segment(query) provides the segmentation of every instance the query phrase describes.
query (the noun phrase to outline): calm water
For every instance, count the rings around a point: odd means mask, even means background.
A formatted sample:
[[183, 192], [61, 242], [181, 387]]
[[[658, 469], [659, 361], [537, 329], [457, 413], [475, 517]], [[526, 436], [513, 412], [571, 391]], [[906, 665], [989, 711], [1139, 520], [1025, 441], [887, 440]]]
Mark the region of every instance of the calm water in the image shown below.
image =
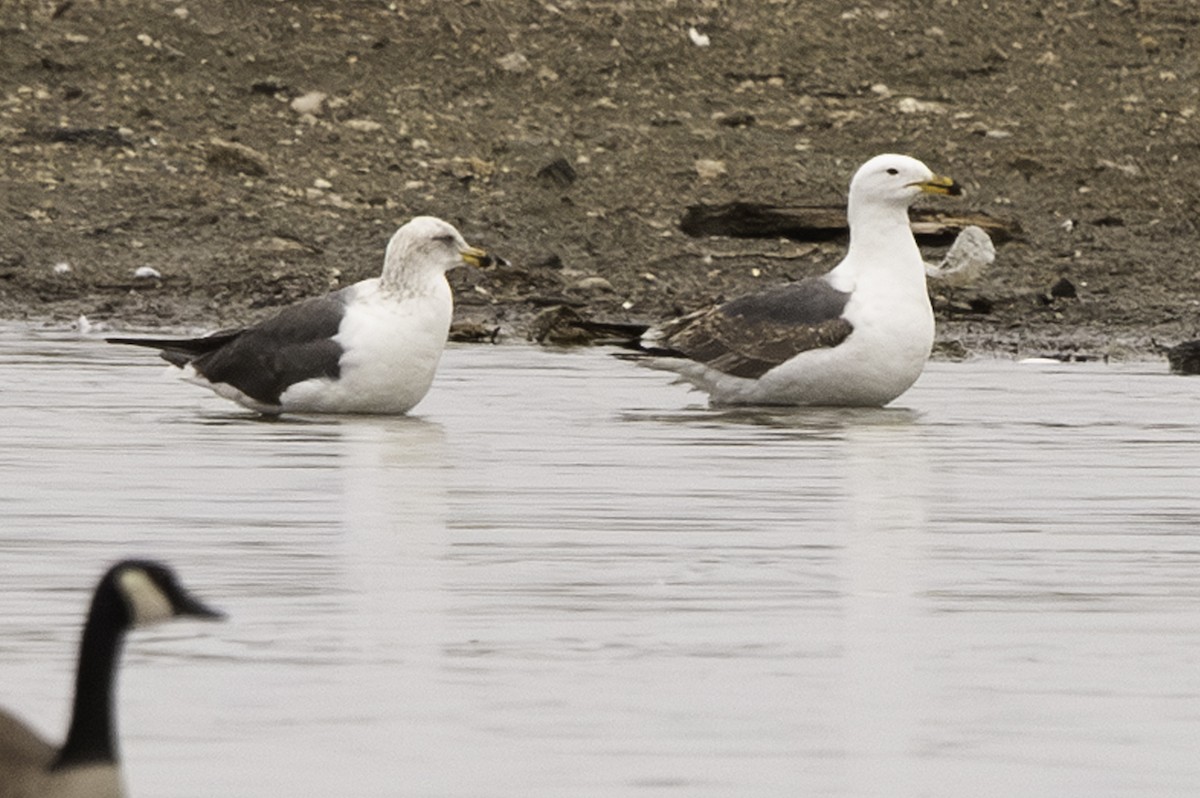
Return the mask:
[[510, 796], [517, 798], [656, 796], [1031, 796], [1194, 796], [1200, 793], [1200, 423], [1200, 380], [1168, 376], [1164, 364], [1027, 366], [999, 361], [933, 365], [897, 408], [878, 411], [710, 412], [701, 396], [598, 351], [559, 353], [518, 346], [450, 348], [433, 389], [414, 418], [259, 421], [201, 389], [179, 381], [151, 354], [76, 336], [0, 328], [0, 700], [56, 739], [63, 733], [79, 622], [93, 581], [110, 561], [131, 554], [169, 560], [198, 595], [231, 613], [225, 624], [185, 622], [134, 633], [125, 655], [119, 707], [128, 781], [133, 796]]

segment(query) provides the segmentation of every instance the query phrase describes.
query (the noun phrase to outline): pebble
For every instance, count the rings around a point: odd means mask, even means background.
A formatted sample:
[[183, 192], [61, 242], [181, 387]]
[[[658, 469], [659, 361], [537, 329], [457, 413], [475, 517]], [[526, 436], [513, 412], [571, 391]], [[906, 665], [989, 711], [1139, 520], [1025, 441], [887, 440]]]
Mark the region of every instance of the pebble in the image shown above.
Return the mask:
[[370, 133], [377, 132], [383, 129], [383, 125], [373, 120], [365, 119], [349, 119], [342, 124], [347, 128], [357, 132]]
[[503, 71], [516, 74], [523, 73], [529, 70], [531, 66], [527, 57], [523, 54], [519, 52], [513, 52], [497, 59], [496, 63]]
[[269, 161], [265, 155], [244, 144], [214, 138], [209, 141], [207, 160], [210, 165], [232, 172], [255, 177], [265, 176], [269, 171]]
[[697, 159], [694, 163], [694, 167], [698, 175], [701, 180], [710, 180], [725, 175], [727, 171], [725, 161], [705, 159]]
[[1072, 281], [1065, 277], [1061, 277], [1050, 289], [1050, 296], [1054, 298], [1065, 299], [1072, 299], [1078, 297], [1078, 292], [1076, 287]]
[[541, 180], [564, 188], [574, 183], [577, 178], [577, 173], [570, 163], [564, 158], [559, 157], [538, 170], [537, 177]]
[[897, 101], [897, 108], [901, 114], [944, 114], [947, 109], [943, 104], [932, 101], [925, 101], [910, 97], [904, 97]]
[[316, 91], [312, 91], [293, 99], [290, 106], [293, 111], [300, 114], [319, 115], [321, 112], [328, 95], [322, 92]]
[[616, 291], [610, 281], [605, 278], [597, 276], [589, 276], [581, 279], [575, 282], [572, 287], [577, 290], [594, 293], [611, 293]]

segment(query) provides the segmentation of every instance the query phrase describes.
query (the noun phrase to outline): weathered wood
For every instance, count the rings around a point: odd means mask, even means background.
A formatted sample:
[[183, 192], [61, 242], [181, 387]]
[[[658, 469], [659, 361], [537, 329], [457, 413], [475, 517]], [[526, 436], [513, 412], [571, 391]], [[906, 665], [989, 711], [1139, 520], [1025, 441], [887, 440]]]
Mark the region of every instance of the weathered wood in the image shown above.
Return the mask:
[[[845, 208], [840, 206], [776, 206], [763, 203], [732, 202], [718, 205], [699, 204], [688, 207], [680, 223], [680, 229], [691, 237], [720, 236], [743, 238], [787, 238], [799, 241], [826, 241], [846, 236], [848, 232]], [[918, 238], [929, 241], [948, 242], [966, 226], [975, 225], [986, 231], [995, 243], [1002, 243], [1020, 234], [1021, 227], [1015, 220], [999, 219], [980, 212], [954, 213], [936, 209], [914, 208], [909, 212], [914, 232]]]

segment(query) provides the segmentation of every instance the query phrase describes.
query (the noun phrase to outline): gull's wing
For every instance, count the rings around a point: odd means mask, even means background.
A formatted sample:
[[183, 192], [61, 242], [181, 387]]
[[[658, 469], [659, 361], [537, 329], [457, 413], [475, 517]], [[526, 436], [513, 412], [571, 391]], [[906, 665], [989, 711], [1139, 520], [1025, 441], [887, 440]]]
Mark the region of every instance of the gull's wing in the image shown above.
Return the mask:
[[290, 385], [317, 377], [338, 378], [342, 346], [335, 339], [344, 315], [349, 288], [288, 306], [276, 315], [256, 325], [241, 329], [224, 331], [193, 339], [110, 338], [108, 342], [146, 346], [159, 349], [163, 358], [180, 367], [190, 364], [199, 375], [211, 383], [226, 383], [261, 403], [277, 405], [281, 395]]
[[835, 288], [820, 276], [744, 296], [707, 310], [688, 315], [663, 326], [651, 344], [734, 376], [757, 378], [800, 353], [817, 348], [838, 346], [853, 331], [853, 325], [841, 315], [851, 295]]
[[229, 384], [257, 401], [277, 405], [281, 395], [290, 385], [320, 376], [336, 380], [340, 373], [341, 346], [335, 339], [345, 312], [345, 291], [324, 295], [288, 307], [275, 316], [242, 331], [222, 346], [190, 361], [196, 372], [210, 382]]

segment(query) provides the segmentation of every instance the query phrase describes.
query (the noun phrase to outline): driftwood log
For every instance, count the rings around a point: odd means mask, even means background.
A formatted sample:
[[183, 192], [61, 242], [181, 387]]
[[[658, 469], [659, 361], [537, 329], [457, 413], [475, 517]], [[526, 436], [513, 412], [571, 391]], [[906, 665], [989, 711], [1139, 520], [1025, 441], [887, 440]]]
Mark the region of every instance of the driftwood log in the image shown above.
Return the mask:
[[[701, 204], [688, 207], [680, 223], [680, 230], [692, 237], [719, 236], [742, 238], [786, 238], [799, 241], [826, 241], [846, 236], [848, 232], [845, 208], [840, 206], [776, 206], [763, 203], [734, 202], [718, 205]], [[910, 212], [914, 234], [927, 243], [949, 243], [964, 227], [972, 225], [982, 228], [998, 245], [1020, 234], [1021, 228], [1017, 222], [993, 217], [979, 212], [955, 213], [932, 209], [914, 208]]]

